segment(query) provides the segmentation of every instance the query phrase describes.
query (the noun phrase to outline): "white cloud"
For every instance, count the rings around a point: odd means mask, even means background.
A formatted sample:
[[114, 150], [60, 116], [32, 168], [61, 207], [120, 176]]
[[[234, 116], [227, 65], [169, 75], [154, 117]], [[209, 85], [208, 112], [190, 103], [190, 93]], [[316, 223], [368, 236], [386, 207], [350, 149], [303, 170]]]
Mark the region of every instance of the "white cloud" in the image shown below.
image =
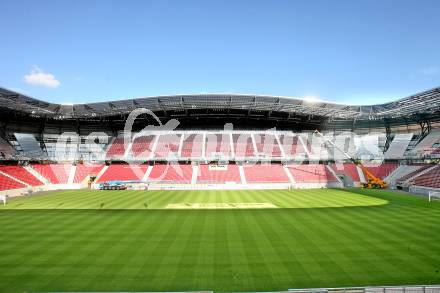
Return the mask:
[[24, 81], [29, 84], [39, 86], [43, 86], [51, 88], [57, 88], [60, 84], [60, 83], [55, 77], [53, 74], [43, 72], [39, 67], [35, 66], [34, 66], [29, 74], [24, 75]]
[[440, 68], [436, 66], [430, 66], [428, 67], [422, 68], [419, 72], [419, 74], [429, 76], [436, 75], [440, 73]]

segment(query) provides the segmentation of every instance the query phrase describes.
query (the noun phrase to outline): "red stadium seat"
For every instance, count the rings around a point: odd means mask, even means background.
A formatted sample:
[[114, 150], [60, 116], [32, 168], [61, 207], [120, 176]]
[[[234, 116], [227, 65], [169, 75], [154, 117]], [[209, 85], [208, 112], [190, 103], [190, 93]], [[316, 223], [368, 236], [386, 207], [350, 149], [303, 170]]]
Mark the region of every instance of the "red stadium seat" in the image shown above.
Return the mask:
[[34, 169], [38, 172], [44, 177], [49, 180], [50, 183], [55, 184], [67, 184], [68, 178], [70, 173], [71, 165], [69, 164], [33, 164], [32, 167]]
[[253, 157], [255, 156], [255, 152], [253, 144], [251, 135], [249, 134], [244, 133], [242, 134], [233, 134], [233, 139], [235, 151], [235, 157]]
[[156, 136], [154, 135], [150, 135], [148, 136], [144, 136], [134, 139], [131, 149], [131, 151], [134, 157], [141, 158], [148, 158], [151, 154], [153, 146]]
[[269, 157], [282, 157], [282, 153], [278, 141], [275, 136], [276, 135], [270, 134], [265, 134], [261, 135], [259, 134], [255, 134], [254, 136], [256, 143], [257, 149], [257, 153], [264, 156]]
[[287, 175], [283, 166], [279, 164], [266, 165], [262, 165], [258, 164], [259, 165], [245, 165], [243, 166], [246, 179], [247, 183], [291, 183]]
[[239, 170], [237, 165], [233, 164], [223, 165], [225, 166], [209, 165], [200, 165], [198, 169], [197, 183], [224, 183], [228, 182], [241, 183], [241, 179]]
[[[379, 178], [383, 179], [386, 177], [399, 166], [398, 165], [397, 163], [383, 163], [385, 164], [377, 165], [364, 165], [373, 175]], [[366, 173], [365, 176], [367, 176]]]
[[297, 156], [307, 157], [307, 153], [303, 145], [299, 140], [299, 136], [285, 135], [281, 135], [279, 136], [280, 142], [281, 144], [286, 156], [288, 157], [292, 157]]
[[182, 146], [181, 155], [183, 157], [191, 157], [198, 158], [202, 156], [203, 142], [203, 134], [199, 133], [201, 134], [188, 134], [190, 135], [185, 134]]
[[4, 172], [13, 177], [32, 186], [39, 186], [44, 185], [44, 183], [40, 181], [40, 180], [30, 173], [24, 168], [22, 166], [12, 165], [2, 165], [4, 166], [0, 166], [0, 171]]
[[321, 164], [311, 164], [307, 165], [293, 165], [287, 166], [294, 179], [296, 183], [319, 183], [338, 182], [337, 178], [329, 171], [325, 165]]
[[17, 181], [14, 180], [2, 174], [0, 174], [0, 190], [9, 190], [14, 189], [25, 188], [26, 186]]
[[172, 134], [167, 134], [163, 135], [160, 135], [157, 144], [155, 151], [155, 157], [160, 158], [166, 158], [170, 156], [177, 156], [179, 149], [180, 142], [181, 138], [180, 135]]
[[354, 163], [344, 163], [342, 164], [332, 164], [331, 166], [333, 170], [337, 173], [343, 174], [348, 176], [351, 177], [354, 182], [360, 182], [360, 179], [357, 167]]
[[157, 164], [153, 166], [150, 175], [149, 173], [148, 180], [151, 181], [173, 183], [184, 183], [188, 184], [191, 183], [192, 177], [193, 169], [192, 165], [188, 164]]
[[426, 173], [419, 176], [414, 179], [414, 185], [419, 186], [434, 188], [440, 188], [440, 166], [436, 166], [436, 167]]
[[142, 180], [145, 174], [148, 167], [147, 165], [137, 165], [115, 164], [111, 164], [107, 169], [98, 179], [96, 183], [100, 183], [110, 181], [135, 181]]
[[107, 159], [116, 159], [121, 158], [124, 156], [125, 152], [124, 137], [122, 136], [118, 136], [108, 148], [107, 153], [106, 155]]
[[230, 157], [232, 154], [231, 149], [230, 134], [212, 134], [212, 133], [206, 135], [206, 145], [205, 156], [208, 157]]
[[99, 165], [79, 164], [76, 166], [76, 170], [74, 179], [74, 183], [80, 183], [84, 181], [87, 176], [92, 175], [97, 175], [101, 170], [105, 166], [101, 164]]

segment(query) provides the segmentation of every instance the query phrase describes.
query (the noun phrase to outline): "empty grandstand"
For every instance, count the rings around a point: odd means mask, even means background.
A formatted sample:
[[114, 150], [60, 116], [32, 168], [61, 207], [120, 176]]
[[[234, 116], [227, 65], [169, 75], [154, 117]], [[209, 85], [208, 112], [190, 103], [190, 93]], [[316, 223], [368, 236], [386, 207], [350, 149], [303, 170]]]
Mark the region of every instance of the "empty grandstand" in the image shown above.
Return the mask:
[[[144, 98], [134, 100], [65, 106], [46, 103], [6, 89], [0, 90], [2, 128], [0, 141], [1, 161], [0, 171], [5, 181], [4, 188], [14, 190], [11, 194], [23, 194], [34, 188], [80, 188], [113, 180], [139, 181], [156, 188], [202, 188], [255, 188], [281, 187], [290, 188], [359, 186], [367, 180], [368, 174], [339, 153], [338, 149], [326, 143], [327, 138], [340, 146], [357, 160], [366, 160], [366, 166], [374, 176], [387, 180], [391, 187], [426, 193], [439, 187], [435, 180], [437, 172], [435, 167], [440, 151], [440, 89], [438, 88], [382, 105], [362, 106], [341, 105], [321, 102], [309, 103], [292, 98], [263, 96], [233, 95], [192, 95]], [[131, 133], [124, 132], [124, 126], [131, 109], [147, 107], [161, 120], [178, 119], [180, 124], [176, 129], [152, 129], [147, 132], [140, 131], [153, 119], [144, 115], [136, 118]], [[326, 141], [312, 134], [315, 129], [323, 131]], [[200, 116], [204, 119], [206, 125], [198, 125]]]

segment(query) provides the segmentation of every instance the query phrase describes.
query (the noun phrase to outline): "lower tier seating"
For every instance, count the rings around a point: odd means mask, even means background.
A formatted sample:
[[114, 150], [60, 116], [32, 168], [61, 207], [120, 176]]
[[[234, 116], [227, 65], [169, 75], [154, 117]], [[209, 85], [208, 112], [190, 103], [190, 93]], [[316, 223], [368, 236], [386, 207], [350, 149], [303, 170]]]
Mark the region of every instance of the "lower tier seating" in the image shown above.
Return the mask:
[[288, 183], [291, 181], [286, 174], [284, 167], [278, 163], [277, 165], [273, 164], [274, 165], [247, 165], [243, 166], [246, 179], [247, 183]]
[[115, 164], [111, 164], [107, 169], [98, 179], [96, 183], [100, 183], [110, 181], [129, 181], [134, 180], [132, 181], [142, 180], [145, 174], [148, 167], [147, 165], [137, 165]]
[[414, 179], [414, 185], [435, 188], [440, 188], [440, 166], [437, 166], [431, 170], [419, 176]]
[[34, 164], [33, 163], [32, 168], [38, 172], [44, 177], [49, 180], [50, 183], [55, 184], [67, 184], [69, 175], [70, 173], [71, 165], [69, 164]]
[[6, 190], [17, 189], [27, 187], [17, 181], [10, 178], [2, 174], [0, 174], [0, 190]]
[[24, 168], [22, 166], [14, 165], [2, 165], [4, 166], [0, 166], [0, 171], [1, 171], [23, 182], [32, 186], [39, 186], [44, 185], [44, 183], [40, 181], [40, 180], [30, 173]]
[[331, 166], [334, 171], [338, 174], [343, 174], [348, 176], [351, 177], [354, 182], [360, 182], [360, 179], [357, 167], [354, 163], [344, 163], [342, 164], [332, 164]]
[[74, 183], [79, 183], [83, 182], [86, 178], [87, 176], [92, 175], [97, 175], [101, 171], [104, 166], [103, 164], [97, 165], [79, 164], [76, 166], [76, 170], [74, 179]]
[[[377, 165], [371, 165], [373, 166], [366, 165], [365, 167], [375, 176], [379, 178], [383, 179], [386, 177], [398, 167], [398, 164], [396, 163], [383, 163], [385, 164]], [[365, 176], [367, 176], [366, 173]]]
[[200, 165], [198, 169], [197, 183], [227, 183], [225, 182], [241, 183], [241, 179], [239, 170], [237, 165], [233, 164], [229, 164], [227, 165]]
[[311, 164], [307, 165], [292, 165], [288, 166], [288, 169], [292, 175], [296, 183], [319, 183], [338, 182], [337, 178], [329, 171], [325, 165], [319, 164]]
[[153, 166], [151, 172], [148, 177], [148, 181], [162, 182], [173, 183], [187, 183], [187, 184], [191, 183], [193, 169], [192, 165], [188, 164], [158, 164]]

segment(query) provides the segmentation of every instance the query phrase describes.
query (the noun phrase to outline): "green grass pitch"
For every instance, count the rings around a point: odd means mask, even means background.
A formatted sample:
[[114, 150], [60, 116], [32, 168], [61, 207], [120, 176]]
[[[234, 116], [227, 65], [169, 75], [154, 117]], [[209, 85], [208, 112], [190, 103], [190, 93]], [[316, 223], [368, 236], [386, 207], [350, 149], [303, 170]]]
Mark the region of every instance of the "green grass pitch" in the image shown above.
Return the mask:
[[[12, 200], [4, 207], [0, 207], [0, 292], [73, 291], [172, 291], [204, 290], [225, 291], [271, 291], [292, 288], [418, 284], [440, 284], [440, 202], [428, 203], [426, 199], [388, 191], [317, 189], [312, 190], [216, 191], [61, 191]], [[257, 209], [168, 209], [170, 204], [207, 204], [211, 207], [216, 204], [267, 203], [279, 208]]]

